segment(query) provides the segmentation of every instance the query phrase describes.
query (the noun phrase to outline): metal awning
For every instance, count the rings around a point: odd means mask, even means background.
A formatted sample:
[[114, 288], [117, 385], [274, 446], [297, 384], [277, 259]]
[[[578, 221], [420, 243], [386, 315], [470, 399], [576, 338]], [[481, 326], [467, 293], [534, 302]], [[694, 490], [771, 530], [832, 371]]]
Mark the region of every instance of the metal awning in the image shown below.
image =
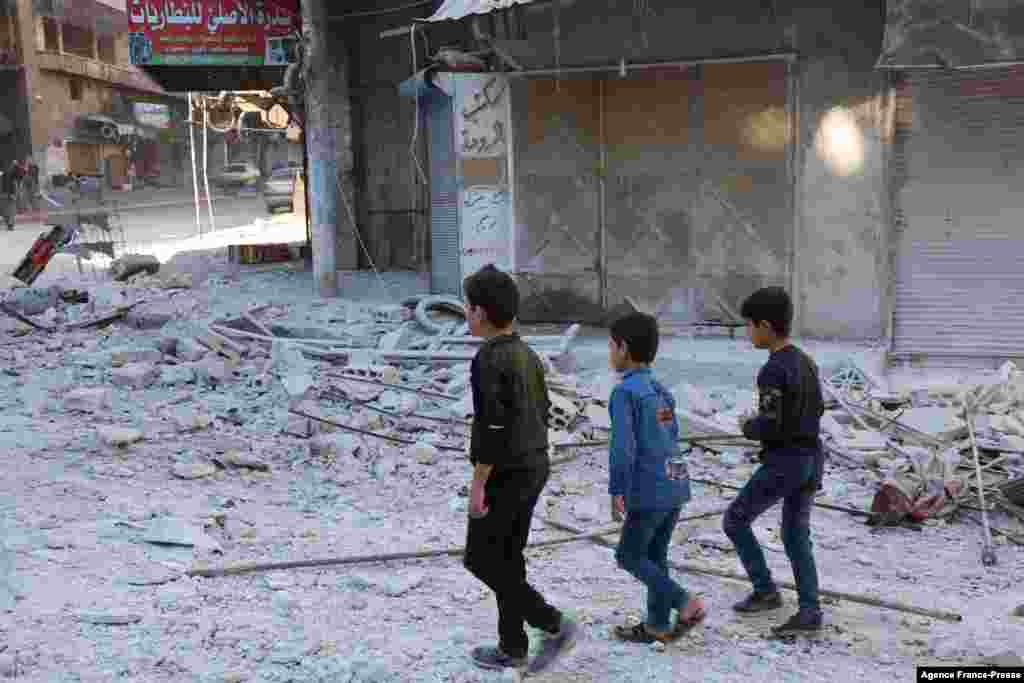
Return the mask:
[[515, 5], [529, 4], [534, 0], [445, 0], [444, 4], [429, 18], [423, 19], [417, 21], [435, 22], [453, 20], [459, 20], [471, 15], [480, 15], [509, 8]]

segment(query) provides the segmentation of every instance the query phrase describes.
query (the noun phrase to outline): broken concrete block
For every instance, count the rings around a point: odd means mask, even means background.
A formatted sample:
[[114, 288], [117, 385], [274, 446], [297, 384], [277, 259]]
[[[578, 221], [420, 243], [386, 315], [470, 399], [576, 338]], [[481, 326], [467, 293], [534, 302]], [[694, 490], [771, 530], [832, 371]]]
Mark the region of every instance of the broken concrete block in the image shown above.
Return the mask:
[[112, 367], [118, 367], [133, 363], [158, 363], [162, 361], [163, 355], [158, 349], [152, 348], [118, 348], [109, 352], [110, 363]]
[[224, 384], [231, 376], [231, 369], [227, 361], [215, 356], [211, 356], [204, 359], [195, 365], [196, 376], [198, 381], [207, 386], [215, 387]]
[[399, 304], [393, 305], [386, 305], [380, 306], [373, 311], [374, 320], [381, 323], [392, 323], [397, 324], [413, 319], [413, 312], [409, 309]]
[[716, 412], [716, 408], [708, 397], [700, 390], [696, 387], [688, 383], [683, 383], [672, 390], [673, 395], [680, 406], [685, 407], [695, 414], [705, 417], [710, 417]]
[[306, 438], [310, 437], [317, 432], [316, 426], [313, 420], [299, 416], [293, 415], [289, 415], [287, 424], [284, 431], [290, 434]]
[[378, 345], [378, 349], [384, 351], [392, 351], [402, 349], [407, 349], [411, 343], [417, 339], [419, 335], [417, 334], [413, 323], [405, 323], [399, 328], [384, 335], [381, 339]]
[[142, 440], [144, 436], [142, 431], [132, 428], [105, 426], [101, 426], [97, 428], [97, 434], [101, 442], [112, 447], [123, 447]]
[[877, 432], [852, 429], [852, 436], [842, 440], [842, 445], [847, 448], [855, 450], [866, 450], [873, 451], [886, 449], [888, 440], [884, 434]]
[[208, 427], [212, 424], [213, 419], [210, 415], [199, 412], [187, 407], [181, 407], [170, 412], [170, 417], [180, 431], [195, 431]]
[[178, 339], [174, 355], [183, 360], [189, 362], [195, 362], [200, 360], [205, 357], [207, 353], [207, 349], [196, 340], [190, 337]]
[[122, 367], [118, 367], [111, 370], [111, 382], [117, 386], [132, 388], [147, 388], [153, 385], [159, 378], [160, 372], [157, 367], [149, 363], [130, 363]]
[[349, 456], [355, 457], [364, 447], [363, 441], [353, 434], [343, 433], [319, 434], [311, 438], [309, 447], [311, 456], [333, 458]]
[[596, 404], [592, 404], [586, 407], [586, 416], [593, 427], [607, 430], [611, 429], [611, 425], [610, 414], [608, 408]]
[[232, 450], [224, 454], [220, 459], [223, 464], [232, 467], [262, 471], [269, 471], [270, 466], [258, 459], [236, 450]]
[[899, 422], [918, 431], [945, 439], [957, 438], [961, 432], [966, 435], [966, 423], [958, 417], [959, 411], [953, 408], [935, 407], [926, 407], [924, 408], [913, 408], [906, 411], [899, 417]]
[[176, 318], [178, 314], [177, 308], [171, 304], [161, 303], [134, 308], [125, 315], [125, 323], [138, 330], [155, 330], [160, 329]]
[[199, 463], [195, 464], [180, 464], [176, 465], [172, 468], [172, 472], [175, 477], [186, 480], [191, 480], [203, 478], [211, 476], [216, 473], [217, 469], [214, 465], [207, 463]]
[[162, 337], [155, 342], [155, 348], [163, 354], [167, 356], [175, 356], [178, 343], [178, 339], [174, 337]]
[[176, 386], [193, 383], [196, 379], [195, 370], [192, 366], [182, 365], [184, 366], [166, 366], [161, 369], [160, 384], [164, 386]]
[[306, 399], [313, 388], [313, 379], [311, 375], [307, 373], [292, 373], [282, 378], [282, 383], [289, 398], [290, 404], [294, 406]]
[[160, 267], [160, 262], [156, 257], [149, 255], [127, 254], [115, 260], [110, 267], [110, 273], [116, 281], [124, 281], [137, 274], [144, 273], [151, 275], [157, 273]]
[[557, 394], [549, 393], [551, 405], [550, 407], [551, 425], [556, 428], [567, 429], [577, 417], [579, 413], [579, 408], [573, 401]]
[[111, 389], [102, 387], [88, 387], [72, 390], [64, 396], [63, 405], [65, 410], [75, 410], [89, 412], [94, 412], [110, 408], [112, 404], [112, 397], [113, 393]]
[[432, 465], [436, 463], [440, 454], [439, 450], [432, 444], [422, 442], [418, 442], [409, 448], [409, 456], [419, 464], [428, 465]]

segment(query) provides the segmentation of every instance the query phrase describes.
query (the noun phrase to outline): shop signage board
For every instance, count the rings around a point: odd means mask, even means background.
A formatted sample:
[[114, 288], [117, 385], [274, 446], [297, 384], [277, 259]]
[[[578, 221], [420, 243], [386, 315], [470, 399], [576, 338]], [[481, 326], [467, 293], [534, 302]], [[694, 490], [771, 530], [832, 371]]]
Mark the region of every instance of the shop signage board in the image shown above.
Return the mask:
[[129, 49], [131, 64], [141, 66], [284, 66], [293, 62], [301, 25], [298, 0], [128, 0], [126, 7], [129, 25]]

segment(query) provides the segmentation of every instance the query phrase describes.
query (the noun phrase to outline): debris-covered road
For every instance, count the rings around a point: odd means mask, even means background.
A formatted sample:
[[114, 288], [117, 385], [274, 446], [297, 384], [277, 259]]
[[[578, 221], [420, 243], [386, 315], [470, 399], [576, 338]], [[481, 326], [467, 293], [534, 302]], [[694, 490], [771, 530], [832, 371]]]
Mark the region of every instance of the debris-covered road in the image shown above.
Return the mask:
[[[456, 548], [464, 541], [468, 466], [464, 459], [467, 363], [473, 344], [440, 338], [465, 333], [451, 304], [417, 317], [411, 297], [424, 289], [413, 276], [352, 274], [342, 284], [343, 300], [313, 299], [309, 274], [287, 266], [226, 270], [215, 257], [195, 257], [127, 283], [64, 281], [51, 290], [5, 289], [5, 302], [48, 330], [0, 317], [0, 449], [6, 462], [0, 495], [0, 676], [25, 681], [498, 681], [502, 677], [474, 669], [466, 652], [494, 635], [495, 607], [487, 592], [451, 557], [251, 573], [215, 578], [189, 575], [205, 568]], [[821, 503], [865, 512], [888, 481], [908, 491], [905, 511], [891, 505], [882, 525], [836, 509], [817, 508], [812, 521], [823, 588], [963, 616], [961, 623], [840, 600], [826, 605], [827, 627], [820, 637], [792, 645], [761, 638], [780, 615], [741, 620], [728, 607], [748, 590], [744, 584], [697, 573], [681, 577], [704, 597], [711, 611], [705, 624], [663, 652], [613, 641], [610, 626], [643, 613], [641, 591], [601, 545], [585, 540], [531, 550], [531, 575], [557, 605], [569, 607], [584, 623], [585, 637], [571, 656], [539, 681], [750, 680], [796, 681], [909, 680], [915, 663], [973, 662], [1015, 651], [1024, 640], [1022, 602], [1024, 522], [999, 486], [1024, 475], [1023, 390], [1012, 366], [996, 376], [977, 420], [997, 566], [981, 565], [982, 532], [970, 446], [955, 401], [979, 379], [962, 377], [922, 392], [877, 376], [867, 345], [806, 343], [838, 395], [827, 420], [833, 454]], [[572, 362], [558, 354], [567, 325], [526, 330], [550, 356], [549, 381], [558, 411], [553, 439], [559, 459], [539, 510], [532, 541], [568, 535], [545, 524], [544, 517], [587, 533], [609, 527], [606, 456], [600, 444], [608, 435], [603, 330], [584, 330], [572, 343]], [[657, 367], [676, 392], [689, 433], [735, 433], [735, 416], [751, 405], [754, 373], [764, 358], [743, 340], [681, 336], [664, 338]], [[715, 515], [679, 526], [672, 561], [728, 572], [743, 572]], [[718, 436], [691, 453], [691, 476], [738, 486], [755, 466], [741, 441]], [[791, 575], [776, 532], [777, 514], [768, 514], [756, 525], [778, 577]], [[701, 483], [686, 515], [721, 510], [734, 492]], [[937, 489], [937, 505], [913, 507]]]

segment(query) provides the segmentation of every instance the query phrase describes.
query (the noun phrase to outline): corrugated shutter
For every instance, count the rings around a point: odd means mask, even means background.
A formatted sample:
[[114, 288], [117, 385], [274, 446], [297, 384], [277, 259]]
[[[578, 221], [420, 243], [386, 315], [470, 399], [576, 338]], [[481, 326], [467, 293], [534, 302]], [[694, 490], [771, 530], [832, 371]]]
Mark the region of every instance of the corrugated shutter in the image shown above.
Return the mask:
[[1020, 66], [971, 71], [926, 71], [904, 74], [897, 90], [897, 125], [893, 172], [897, 246], [892, 357], [923, 357], [988, 361], [1024, 356], [1024, 232], [1020, 212], [1024, 205], [1024, 177], [1018, 172], [1024, 160], [1024, 70]]
[[437, 90], [421, 100], [421, 104], [425, 105], [429, 142], [431, 190], [431, 293], [461, 296], [462, 290], [459, 219], [458, 184], [454, 140], [452, 99]]

